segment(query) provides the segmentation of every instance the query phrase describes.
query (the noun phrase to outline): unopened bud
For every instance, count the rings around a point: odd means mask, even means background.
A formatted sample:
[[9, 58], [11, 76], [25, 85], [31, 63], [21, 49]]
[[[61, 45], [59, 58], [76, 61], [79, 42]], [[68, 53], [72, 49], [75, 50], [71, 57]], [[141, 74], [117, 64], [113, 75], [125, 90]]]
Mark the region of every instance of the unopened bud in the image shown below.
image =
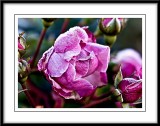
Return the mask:
[[138, 80], [131, 78], [124, 78], [118, 85], [118, 89], [119, 89], [121, 93], [125, 103], [133, 103], [142, 97], [142, 82], [141, 78], [140, 80]]
[[99, 22], [99, 27], [102, 32], [107, 35], [114, 36], [120, 33], [120, 32], [124, 26], [125, 22], [123, 21], [126, 21], [122, 18], [101, 18]]
[[18, 50], [25, 50], [26, 44], [26, 40], [23, 36], [22, 38], [22, 35], [19, 35], [18, 40]]
[[42, 22], [45, 28], [47, 28], [53, 24], [55, 22], [53, 21], [57, 19], [55, 18], [42, 18]]
[[29, 64], [24, 60], [22, 60], [18, 62], [18, 82], [22, 83], [22, 84], [27, 80], [28, 76]]

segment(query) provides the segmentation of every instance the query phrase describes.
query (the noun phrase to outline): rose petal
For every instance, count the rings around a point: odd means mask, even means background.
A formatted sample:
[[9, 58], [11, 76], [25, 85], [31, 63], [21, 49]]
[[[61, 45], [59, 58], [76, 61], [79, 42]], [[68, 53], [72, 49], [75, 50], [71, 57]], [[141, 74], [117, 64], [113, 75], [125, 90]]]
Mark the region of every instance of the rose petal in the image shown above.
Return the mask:
[[76, 72], [79, 77], [79, 74], [81, 78], [82, 77], [86, 75], [89, 69], [89, 60], [84, 60], [86, 61], [77, 61], [75, 66]]
[[96, 43], [96, 39], [94, 35], [91, 31], [89, 31], [87, 26], [82, 28], [86, 31], [86, 32], [88, 36], [88, 42], [91, 42]]
[[107, 76], [105, 72], [103, 72], [95, 71], [94, 73], [88, 76], [84, 77], [84, 79], [85, 79], [91, 83], [94, 87], [102, 86], [107, 84]]
[[53, 46], [50, 48], [45, 52], [44, 52], [42, 57], [39, 61], [37, 65], [38, 66], [38, 70], [41, 71], [46, 69], [46, 64], [47, 64], [50, 57], [53, 51], [54, 47]]
[[[88, 38], [87, 34], [82, 28], [78, 27], [73, 27], [75, 28], [70, 28], [69, 31], [66, 32], [60, 35], [56, 40], [54, 45], [55, 49], [55, 52], [63, 53], [68, 51], [72, 51], [73, 49], [74, 53], [76, 51], [75, 48], [80, 48], [76, 46], [81, 46], [79, 45], [80, 41], [86, 41]], [[77, 53], [81, 51], [79, 50], [77, 50]]]
[[81, 80], [77, 80], [75, 81], [71, 84], [73, 89], [78, 93], [81, 97], [88, 96], [92, 93], [94, 88], [93, 87], [89, 82], [83, 79], [79, 79]]
[[48, 66], [47, 71], [48, 69], [48, 74], [52, 77], [60, 77], [67, 69], [69, 65], [69, 62], [68, 62], [62, 58], [64, 57], [63, 54], [53, 53], [50, 58], [48, 62]]
[[84, 49], [87, 51], [91, 53], [93, 51], [97, 58], [99, 62], [98, 64], [98, 68], [97, 69], [102, 72], [106, 72], [107, 68], [108, 68], [108, 64], [110, 59], [110, 48], [108, 46], [104, 46], [99, 44], [93, 43], [86, 43], [86, 45]]
[[65, 87], [70, 87], [69, 83], [75, 80], [76, 73], [75, 68], [72, 64], [69, 64], [69, 66], [67, 70], [62, 76], [54, 78], [55, 81], [59, 83]]

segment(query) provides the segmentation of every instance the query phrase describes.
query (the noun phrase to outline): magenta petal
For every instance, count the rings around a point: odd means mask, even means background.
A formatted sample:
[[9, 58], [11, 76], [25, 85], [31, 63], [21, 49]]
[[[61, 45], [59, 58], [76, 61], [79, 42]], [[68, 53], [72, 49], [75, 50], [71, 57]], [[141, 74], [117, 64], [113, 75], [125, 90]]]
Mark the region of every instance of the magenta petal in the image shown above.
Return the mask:
[[75, 90], [81, 97], [88, 96], [92, 93], [94, 88], [93, 87], [89, 82], [83, 79], [79, 79], [81, 80], [77, 80], [72, 83], [72, 87], [74, 91]]
[[91, 74], [97, 69], [98, 65], [98, 60], [96, 56], [95, 57], [94, 53], [91, 52], [90, 56], [91, 56], [90, 60], [89, 61], [89, 69], [87, 75], [90, 75]]
[[142, 93], [140, 91], [139, 93], [135, 93], [125, 94], [121, 95], [123, 96], [124, 103], [132, 103], [136, 101], [142, 97]]
[[[70, 28], [69, 31], [66, 32], [60, 35], [56, 40], [54, 45], [55, 49], [55, 52], [64, 53], [68, 51], [70, 51], [74, 50], [74, 52], [76, 51], [75, 48], [78, 48], [76, 47], [81, 45], [79, 45], [80, 41], [85, 41], [89, 38], [88, 37], [86, 33], [82, 28], [78, 27], [73, 27], [75, 28]], [[77, 50], [78, 51], [79, 51], [81, 50]]]
[[108, 68], [108, 64], [110, 60], [110, 48], [108, 46], [104, 46], [99, 44], [93, 43], [87, 43], [84, 49], [89, 52], [92, 52], [93, 51], [96, 56], [97, 57], [99, 62], [98, 67], [97, 69], [102, 72], [106, 72], [107, 68]]
[[107, 84], [107, 77], [106, 72], [101, 72], [95, 71], [94, 73], [86, 77], [83, 78], [85, 79], [91, 83], [94, 87], [102, 86]]
[[69, 65], [69, 62], [65, 61], [63, 58], [63, 54], [53, 53], [50, 58], [48, 62], [48, 74], [52, 77], [60, 77], [67, 69]]
[[138, 80], [131, 78], [126, 78], [122, 80], [118, 85], [118, 89], [120, 89], [120, 91], [121, 91], [124, 102], [128, 103], [132, 103], [136, 101], [140, 98], [142, 97], [142, 80]]
[[103, 25], [104, 27], [108, 26], [108, 23], [114, 18], [104, 18], [103, 21]]
[[24, 50], [24, 47], [21, 45], [19, 41], [18, 42], [18, 49], [20, 50]]
[[50, 57], [53, 51], [54, 47], [52, 45], [52, 47], [45, 52], [44, 52], [42, 57], [39, 61], [37, 65], [38, 67], [39, 72], [40, 71], [44, 70], [45, 72], [46, 68], [46, 64], [47, 64]]
[[62, 76], [54, 78], [56, 81], [57, 82], [66, 87], [70, 87], [69, 83], [73, 81], [74, 81], [76, 74], [75, 67], [71, 64], [69, 64], [69, 66], [67, 70]]
[[88, 42], [92, 42], [96, 43], [96, 39], [93, 33], [87, 29], [89, 28], [87, 27], [83, 27], [83, 28], [86, 32], [88, 36]]
[[89, 60], [84, 60], [86, 61], [77, 61], [75, 67], [77, 74], [78, 74], [82, 77], [86, 75], [89, 69]]

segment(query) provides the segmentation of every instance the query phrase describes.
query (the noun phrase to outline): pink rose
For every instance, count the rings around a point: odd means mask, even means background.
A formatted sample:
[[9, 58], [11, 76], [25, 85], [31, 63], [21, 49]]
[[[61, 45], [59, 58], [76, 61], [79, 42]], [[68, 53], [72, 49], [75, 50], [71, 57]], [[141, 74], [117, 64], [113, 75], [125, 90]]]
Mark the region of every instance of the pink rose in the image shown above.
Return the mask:
[[124, 49], [126, 50], [119, 51], [116, 56], [114, 60], [113, 58], [113, 61], [121, 65], [122, 73], [122, 74], [124, 78], [129, 77], [138, 78], [136, 77], [141, 78], [142, 78], [142, 61], [141, 57], [139, 53], [132, 49]]
[[66, 99], [76, 99], [78, 100], [86, 96], [89, 96], [97, 87], [102, 86], [107, 84], [107, 79], [106, 72], [110, 58], [110, 49], [108, 46], [104, 46], [96, 43], [95, 40], [96, 40], [92, 33], [86, 29], [89, 27], [84, 27], [82, 28], [77, 26], [72, 28], [71, 28], [66, 32], [60, 35], [56, 40], [54, 46], [53, 46], [45, 52], [40, 60], [39, 59], [38, 66], [38, 70], [43, 72], [48, 80], [49, 81], [51, 82], [53, 86], [53, 90]]
[[141, 78], [140, 80], [138, 80], [131, 78], [127, 78], [123, 79], [118, 85], [118, 88], [120, 91], [122, 95], [123, 99], [125, 103], [131, 103], [135, 102], [142, 97], [142, 82]]

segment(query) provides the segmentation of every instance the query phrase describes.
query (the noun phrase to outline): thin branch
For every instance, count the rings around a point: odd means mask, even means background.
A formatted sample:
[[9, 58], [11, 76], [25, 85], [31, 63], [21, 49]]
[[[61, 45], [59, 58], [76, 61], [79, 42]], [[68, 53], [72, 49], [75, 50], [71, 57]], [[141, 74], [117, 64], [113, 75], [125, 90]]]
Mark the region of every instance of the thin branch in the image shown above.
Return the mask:
[[38, 42], [38, 45], [35, 52], [32, 60], [30, 64], [30, 67], [33, 68], [34, 67], [34, 63], [37, 57], [40, 50], [40, 48], [42, 43], [47, 30], [47, 28], [44, 28], [41, 33], [40, 38]]

